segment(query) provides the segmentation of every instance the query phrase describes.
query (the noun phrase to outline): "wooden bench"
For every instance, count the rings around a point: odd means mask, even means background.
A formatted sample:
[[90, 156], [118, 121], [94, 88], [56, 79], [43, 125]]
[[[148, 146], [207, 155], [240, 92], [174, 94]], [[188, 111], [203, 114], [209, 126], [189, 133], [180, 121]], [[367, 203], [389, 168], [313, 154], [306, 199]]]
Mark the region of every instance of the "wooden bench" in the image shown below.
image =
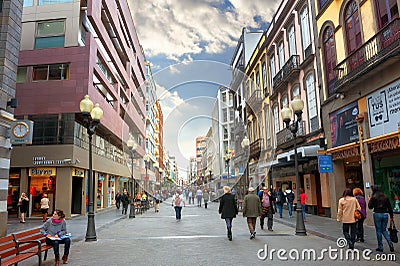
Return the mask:
[[0, 265], [4, 266], [9, 265], [13, 265], [35, 256], [38, 256], [40, 266], [42, 262], [42, 258], [41, 255], [44, 250], [45, 254], [44, 261], [47, 257], [47, 251], [53, 247], [46, 245], [45, 241], [45, 237], [42, 236], [39, 228], [31, 229], [31, 230], [13, 234], [9, 236], [7, 236], [0, 238]]

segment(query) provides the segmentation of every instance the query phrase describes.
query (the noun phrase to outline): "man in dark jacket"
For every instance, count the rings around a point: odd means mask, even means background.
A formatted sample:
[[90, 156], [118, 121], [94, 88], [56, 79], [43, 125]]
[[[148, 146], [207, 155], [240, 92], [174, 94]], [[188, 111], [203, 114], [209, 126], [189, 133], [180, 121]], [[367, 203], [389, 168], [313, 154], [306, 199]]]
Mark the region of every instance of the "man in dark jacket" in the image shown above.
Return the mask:
[[255, 188], [251, 187], [248, 190], [249, 194], [245, 196], [243, 204], [243, 217], [247, 217], [247, 222], [250, 233], [250, 239], [254, 239], [255, 237], [256, 232], [255, 232], [257, 217], [261, 217], [262, 211], [261, 206], [260, 199], [255, 193]]
[[120, 207], [122, 196], [120, 192], [121, 191], [118, 191], [115, 197], [116, 206], [119, 211]]
[[128, 194], [126, 190], [125, 189], [121, 198], [123, 208], [122, 210], [122, 214], [127, 214], [127, 210], [129, 202], [129, 199]]

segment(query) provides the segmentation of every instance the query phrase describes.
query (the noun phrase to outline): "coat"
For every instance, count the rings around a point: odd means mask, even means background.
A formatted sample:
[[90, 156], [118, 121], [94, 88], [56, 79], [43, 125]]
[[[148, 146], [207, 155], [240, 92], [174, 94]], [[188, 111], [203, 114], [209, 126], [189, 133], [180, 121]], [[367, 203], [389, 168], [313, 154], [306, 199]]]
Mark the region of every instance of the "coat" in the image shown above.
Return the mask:
[[219, 207], [219, 214], [221, 214], [221, 218], [223, 219], [228, 218], [235, 218], [238, 213], [238, 209], [236, 199], [235, 201], [235, 196], [231, 194], [225, 194], [221, 197]]
[[210, 194], [208, 192], [204, 192], [203, 195], [204, 204], [205, 203], [207, 203], [210, 199]]
[[243, 204], [243, 216], [246, 217], [257, 217], [261, 216], [262, 212], [262, 208], [261, 206], [260, 199], [257, 195], [253, 193], [249, 193], [249, 194], [245, 196]]
[[339, 199], [338, 208], [337, 221], [343, 220], [341, 221], [344, 223], [355, 223], [356, 221], [354, 214], [355, 210], [361, 210], [361, 209], [360, 205], [355, 197], [346, 196]]

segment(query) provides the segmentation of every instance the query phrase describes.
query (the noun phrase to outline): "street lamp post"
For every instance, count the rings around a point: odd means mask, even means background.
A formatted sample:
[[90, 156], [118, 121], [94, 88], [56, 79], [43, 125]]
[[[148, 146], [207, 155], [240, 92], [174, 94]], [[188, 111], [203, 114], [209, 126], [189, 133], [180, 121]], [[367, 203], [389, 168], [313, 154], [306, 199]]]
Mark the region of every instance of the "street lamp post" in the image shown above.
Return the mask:
[[127, 141], [127, 145], [130, 152], [131, 166], [131, 176], [133, 184], [131, 200], [130, 201], [130, 209], [129, 218], [135, 218], [135, 210], [134, 201], [136, 194], [135, 192], [136, 182], [134, 178], [134, 154], [137, 148], [137, 143], [131, 138]]
[[226, 161], [227, 169], [227, 185], [230, 186], [230, 184], [229, 177], [230, 179], [229, 165], [231, 158], [231, 154], [229, 150], [228, 150], [224, 157], [225, 163]]
[[93, 102], [89, 99], [89, 95], [85, 95], [84, 99], [81, 100], [80, 105], [80, 111], [82, 112], [84, 125], [86, 127], [89, 138], [89, 169], [88, 173], [89, 189], [88, 200], [89, 198], [88, 213], [88, 220], [85, 241], [97, 241], [96, 231], [95, 227], [94, 200], [94, 190], [95, 185], [94, 178], [92, 171], [92, 137], [100, 121], [103, 116], [103, 111], [97, 102], [93, 108]]
[[[297, 149], [296, 142], [297, 132], [299, 127], [299, 123], [302, 119], [302, 111], [304, 107], [304, 103], [299, 96], [295, 96], [291, 104], [292, 109], [289, 108], [287, 105], [282, 108], [281, 112], [282, 118], [285, 124], [287, 129], [291, 131], [294, 140], [295, 172], [296, 180], [297, 198], [296, 215], [297, 213], [296, 226], [296, 235], [300, 235], [303, 236], [307, 235], [305, 226], [302, 214], [300, 196], [300, 183], [299, 179], [298, 166]], [[290, 124], [292, 116], [292, 111], [293, 110], [295, 115], [296, 115], [294, 119], [292, 124]]]
[[[248, 175], [248, 170], [249, 172], [248, 165], [249, 162], [248, 157], [248, 150], [250, 143], [249, 138], [248, 140], [247, 134], [242, 141], [241, 144], [241, 146], [244, 151], [244, 158], [243, 163], [244, 161], [246, 165], [246, 169], [244, 170], [246, 174], [245, 175], [245, 182], [247, 186], [249, 184]], [[244, 191], [242, 191], [242, 195], [245, 195], [245, 191], [248, 189], [246, 187]]]

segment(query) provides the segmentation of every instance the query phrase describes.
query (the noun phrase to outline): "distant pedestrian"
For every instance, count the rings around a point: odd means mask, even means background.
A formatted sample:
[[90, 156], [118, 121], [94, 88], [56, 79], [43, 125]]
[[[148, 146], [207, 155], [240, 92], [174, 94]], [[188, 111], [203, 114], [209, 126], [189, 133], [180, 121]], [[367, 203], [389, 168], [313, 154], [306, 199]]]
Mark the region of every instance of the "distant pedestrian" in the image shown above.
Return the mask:
[[120, 207], [122, 196], [120, 192], [119, 190], [115, 196], [115, 200], [117, 209], [118, 209], [119, 211]]
[[273, 200], [274, 212], [277, 213], [277, 205], [276, 200], [278, 189], [275, 187], [272, 192]]
[[161, 196], [158, 192], [157, 190], [154, 198], [154, 204], [155, 212], [159, 212], [160, 208], [160, 203], [162, 202], [161, 197]]
[[176, 221], [180, 221], [182, 216], [181, 217], [182, 207], [186, 207], [185, 199], [181, 193], [180, 189], [177, 189], [175, 194], [172, 199], [172, 206], [174, 207], [176, 216]]
[[27, 197], [25, 192], [22, 192], [18, 202], [18, 205], [20, 209], [20, 223], [25, 223], [25, 218], [28, 208], [29, 202], [29, 198]]
[[292, 190], [290, 189], [292, 188], [288, 188], [285, 192], [285, 196], [287, 204], [288, 210], [289, 219], [290, 218], [292, 218], [293, 204], [295, 196]]
[[46, 222], [48, 213], [49, 205], [50, 203], [46, 193], [43, 193], [43, 195], [40, 203], [42, 216], [42, 221], [45, 222]]
[[192, 203], [194, 206], [194, 202], [196, 195], [196, 191], [194, 187], [192, 190], [191, 199], [192, 197]]
[[190, 189], [188, 194], [189, 202], [188, 204], [190, 205], [192, 200], [192, 192]]
[[282, 217], [283, 205], [285, 202], [285, 197], [282, 191], [282, 189], [279, 189], [276, 193], [276, 203], [279, 213], [281, 219]]
[[224, 194], [220, 199], [219, 209], [218, 211], [221, 216], [222, 219], [225, 219], [227, 230], [227, 235], [229, 240], [232, 241], [232, 222], [234, 217], [235, 219], [238, 212], [237, 204], [235, 199], [235, 195], [233, 195], [231, 190], [229, 186], [224, 186], [223, 188]]
[[364, 242], [364, 231], [363, 224], [366, 217], [366, 202], [361, 189], [360, 188], [356, 188], [354, 189], [353, 190], [353, 194], [357, 200], [360, 205], [361, 208], [362, 218], [357, 221], [356, 224], [356, 242], [361, 241], [359, 242]]
[[346, 239], [350, 249], [354, 249], [354, 245], [356, 237], [356, 220], [354, 216], [354, 212], [361, 209], [361, 208], [357, 200], [353, 195], [351, 188], [346, 188], [343, 193], [343, 197], [339, 199], [338, 206], [337, 220], [338, 222], [342, 221], [343, 234]]
[[262, 209], [262, 213], [260, 219], [260, 224], [262, 231], [264, 228], [264, 219], [267, 218], [267, 227], [269, 231], [273, 231], [272, 226], [273, 228], [273, 215], [274, 213], [272, 201], [273, 201], [273, 197], [271, 193], [268, 189], [267, 187], [263, 187], [261, 191], [264, 192], [259, 196], [261, 203]]
[[382, 192], [380, 186], [373, 186], [372, 189], [373, 194], [369, 199], [368, 208], [373, 210], [373, 215], [376, 232], [377, 239], [378, 243], [378, 248], [375, 250], [378, 251], [383, 252], [383, 248], [382, 235], [383, 235], [387, 242], [389, 246], [391, 252], [394, 252], [394, 247], [392, 242], [386, 229], [390, 215], [390, 221], [393, 221], [393, 210], [388, 197]]
[[126, 190], [125, 189], [121, 197], [122, 206], [123, 208], [122, 207], [122, 212], [123, 216], [125, 213], [125, 215], [127, 214], [127, 210], [129, 202], [129, 198], [128, 194]]
[[197, 191], [196, 190], [197, 205], [199, 207], [201, 207], [202, 197], [203, 199], [203, 193], [201, 189], [199, 187]]
[[208, 205], [208, 201], [210, 200], [210, 195], [208, 191], [206, 190], [208, 189], [204, 189], [203, 196], [203, 198], [205, 207], [206, 209]]
[[302, 210], [302, 214], [304, 222], [307, 222], [306, 217], [306, 202], [308, 199], [308, 197], [304, 191], [304, 189], [302, 188], [300, 188], [300, 201]]
[[249, 187], [248, 191], [248, 195], [245, 196], [243, 204], [243, 217], [247, 217], [247, 222], [250, 233], [250, 239], [254, 239], [256, 234], [255, 230], [256, 226], [257, 217], [261, 217], [262, 211], [261, 207], [260, 198], [254, 193], [255, 191], [254, 187]]
[[46, 244], [53, 247], [55, 258], [55, 264], [56, 266], [60, 264], [59, 244], [64, 244], [64, 254], [62, 258], [64, 264], [68, 264], [68, 259], [71, 241], [69, 236], [67, 234], [66, 222], [64, 218], [65, 216], [62, 210], [55, 210], [53, 213], [52, 218], [47, 220], [40, 229], [42, 235], [46, 236]]

